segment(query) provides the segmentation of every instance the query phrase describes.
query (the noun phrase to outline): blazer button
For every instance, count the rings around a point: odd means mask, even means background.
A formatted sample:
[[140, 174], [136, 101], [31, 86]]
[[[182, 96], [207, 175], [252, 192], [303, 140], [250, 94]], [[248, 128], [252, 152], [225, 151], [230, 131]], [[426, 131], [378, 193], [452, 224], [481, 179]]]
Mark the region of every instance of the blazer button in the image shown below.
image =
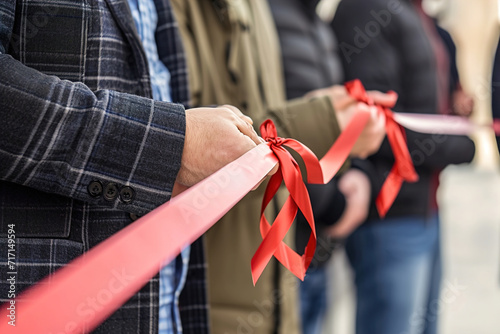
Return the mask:
[[118, 195], [118, 189], [116, 183], [109, 183], [105, 186], [104, 191], [104, 196], [103, 194], [104, 199], [108, 201], [112, 201], [116, 199]]
[[133, 213], [130, 213], [129, 215], [131, 220], [134, 221], [135, 221], [141, 217]]
[[123, 203], [128, 204], [132, 203], [135, 195], [135, 191], [130, 187], [128, 186], [124, 186], [120, 191], [120, 199]]
[[91, 197], [98, 197], [102, 195], [103, 187], [100, 181], [93, 181], [88, 185], [87, 190]]

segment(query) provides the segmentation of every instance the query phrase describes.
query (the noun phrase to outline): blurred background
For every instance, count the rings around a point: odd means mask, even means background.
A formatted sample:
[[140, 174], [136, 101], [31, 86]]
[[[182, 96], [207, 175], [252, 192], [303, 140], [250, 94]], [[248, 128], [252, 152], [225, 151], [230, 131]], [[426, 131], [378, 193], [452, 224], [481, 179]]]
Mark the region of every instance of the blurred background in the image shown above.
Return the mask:
[[[441, 209], [444, 273], [442, 295], [435, 303], [435, 311], [440, 317], [440, 334], [500, 334], [500, 171], [498, 153], [492, 131], [484, 129], [474, 135], [477, 151], [474, 163], [469, 166], [456, 166], [448, 168], [442, 173], [439, 194], [439, 202]], [[500, 0], [425, 0], [424, 4], [427, 12], [440, 20], [441, 25], [449, 31], [457, 46], [457, 60], [462, 84], [465, 90], [474, 96], [475, 104], [473, 120], [482, 124], [491, 122], [491, 75], [493, 59], [500, 32]], [[351, 274], [344, 254], [339, 252], [334, 255], [329, 268], [332, 279], [329, 313], [324, 333], [354, 334], [354, 294]], [[319, 15], [328, 21], [333, 16], [339, 0], [323, 0], [318, 7]], [[415, 322], [420, 317], [416, 313]]]

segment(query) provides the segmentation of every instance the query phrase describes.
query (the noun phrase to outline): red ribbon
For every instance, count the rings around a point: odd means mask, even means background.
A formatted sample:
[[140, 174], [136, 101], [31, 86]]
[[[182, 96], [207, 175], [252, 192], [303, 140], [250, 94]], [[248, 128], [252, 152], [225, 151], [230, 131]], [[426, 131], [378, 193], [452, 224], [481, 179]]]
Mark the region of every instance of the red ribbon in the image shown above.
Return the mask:
[[[260, 229], [263, 240], [251, 261], [253, 282], [255, 284], [269, 261], [273, 255], [296, 276], [303, 280], [307, 269], [313, 257], [316, 247], [316, 237], [314, 219], [307, 189], [302, 179], [302, 175], [299, 166], [292, 156], [283, 146], [287, 146], [300, 154], [305, 164], [309, 183], [323, 183], [322, 170], [318, 160], [314, 153], [301, 143], [293, 139], [285, 139], [278, 137], [274, 123], [270, 120], [266, 120], [261, 126], [261, 133], [264, 139], [268, 142], [271, 149], [278, 159], [280, 167], [277, 173], [272, 176], [267, 186], [261, 209]], [[307, 220], [312, 231], [304, 254], [300, 256], [282, 241], [291, 226], [299, 208]], [[264, 211], [280, 187], [283, 180], [290, 194], [271, 227], [264, 214]]]
[[[21, 294], [16, 300], [12, 312], [12, 302], [1, 305], [0, 314], [0, 333], [32, 334], [37, 333], [54, 333], [76, 334], [90, 331], [102, 322], [129, 299], [154, 276], [165, 262], [174, 259], [185, 246], [193, 242], [213, 225], [267, 175], [277, 163], [277, 159], [267, 146], [263, 143], [207, 178], [115, 234], [72, 262]], [[14, 316], [15, 326], [9, 325], [9, 316]]]
[[[279, 138], [271, 121], [264, 122], [262, 131], [273, 153], [264, 145], [260, 145], [198, 184], [114, 235], [68, 265], [24, 293], [16, 302], [19, 319], [14, 328], [5, 321], [0, 323], [0, 333], [79, 333], [83, 327], [89, 330], [96, 327], [135, 293], [157, 272], [162, 263], [175, 257], [183, 246], [195, 240], [217, 221], [268, 173], [276, 163], [275, 155], [279, 158], [281, 169], [270, 181], [262, 207], [262, 213], [284, 179], [291, 195], [272, 227], [262, 214], [261, 231], [264, 240], [252, 260], [252, 274], [255, 283], [273, 254], [297, 276], [303, 278], [314, 253], [316, 237], [311, 207], [297, 164], [283, 146], [287, 146], [298, 152], [305, 160], [309, 183], [328, 183], [343, 164], [370, 117], [368, 112], [360, 112], [355, 115], [331, 148], [319, 163], [312, 152], [297, 141]], [[304, 255], [300, 256], [283, 243], [283, 239], [292, 223], [299, 207], [311, 226], [312, 232]], [[409, 158], [404, 133], [398, 124], [388, 125], [388, 136], [396, 156], [394, 172], [403, 177], [411, 178], [413, 166], [408, 164]], [[347, 85], [350, 92], [360, 100], [373, 105], [361, 84], [355, 82]], [[92, 315], [80, 311], [87, 306], [89, 298], [101, 299], [100, 310]], [[118, 288], [113, 283], [121, 273], [131, 279]], [[395, 123], [392, 113], [388, 109], [378, 106], [385, 115], [388, 122]], [[3, 304], [0, 313], [0, 319], [7, 319], [9, 304]], [[500, 132], [500, 121], [493, 125]]]
[[[292, 139], [285, 139], [278, 137], [274, 123], [270, 120], [266, 120], [261, 126], [261, 133], [280, 163], [280, 167], [277, 173], [271, 177], [265, 193], [261, 209], [260, 229], [263, 240], [253, 257], [251, 263], [253, 283], [255, 284], [273, 255], [289, 270], [302, 281], [313, 258], [316, 247], [316, 238], [315, 225], [308, 193], [302, 178], [299, 166], [292, 156], [283, 146], [289, 147], [298, 153], [303, 160], [306, 167], [308, 183], [321, 184], [326, 184], [332, 179], [344, 163], [370, 117], [368, 112], [359, 112], [353, 116], [350, 122], [320, 162], [313, 152], [301, 143]], [[289, 247], [283, 241], [293, 222], [299, 207], [312, 230], [308, 243], [302, 256], [298, 254]], [[283, 180], [290, 194], [274, 222], [271, 226], [263, 212], [278, 190]]]
[[413, 164], [407, 145], [406, 136], [404, 128], [395, 121], [393, 112], [388, 107], [377, 104], [368, 96], [364, 87], [360, 80], [354, 80], [345, 84], [346, 89], [352, 97], [359, 101], [378, 108], [379, 112], [384, 114], [386, 118], [386, 131], [388, 140], [392, 149], [395, 160], [394, 164], [379, 193], [376, 200], [376, 205], [380, 216], [384, 217], [392, 205], [398, 194], [402, 185], [403, 181], [414, 182], [418, 181], [418, 175], [415, 170]]

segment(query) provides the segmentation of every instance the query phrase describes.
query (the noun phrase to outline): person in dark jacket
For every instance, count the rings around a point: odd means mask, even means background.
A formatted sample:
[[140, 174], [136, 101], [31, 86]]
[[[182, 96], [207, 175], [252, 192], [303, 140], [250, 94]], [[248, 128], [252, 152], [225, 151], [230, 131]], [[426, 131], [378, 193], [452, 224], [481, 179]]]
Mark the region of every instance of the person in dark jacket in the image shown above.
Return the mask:
[[[436, 333], [438, 311], [435, 307], [439, 297], [440, 265], [439, 220], [435, 203], [437, 172], [449, 164], [470, 162], [475, 152], [474, 144], [469, 138], [458, 136], [430, 135], [417, 133], [406, 130], [408, 146], [420, 180], [411, 184], [405, 183], [385, 219], [381, 219], [372, 205], [368, 221], [355, 231], [348, 240], [346, 246], [347, 253], [354, 270], [357, 296], [356, 333], [362, 334]], [[436, 39], [429, 20], [423, 12], [419, 1], [401, 0], [342, 0], [331, 25], [338, 38], [346, 80], [360, 78], [367, 89], [394, 90], [400, 95], [394, 111], [429, 114], [444, 113], [449, 89], [443, 83], [443, 76], [449, 77], [442, 45]], [[389, 145], [385, 140], [379, 152], [367, 159], [367, 168], [372, 168], [372, 190], [377, 194], [395, 160]]]
[[[326, 264], [335, 248], [342, 244], [342, 239], [367, 217], [370, 199], [370, 185], [368, 177], [359, 169], [350, 169], [339, 179], [335, 178], [327, 185], [307, 185], [310, 196], [317, 228], [318, 241], [316, 253], [304, 281], [300, 283], [300, 309], [303, 334], [320, 334], [327, 307], [327, 275]], [[328, 25], [318, 17], [315, 10], [319, 0], [268, 0], [277, 29], [282, 53], [287, 98], [292, 99], [301, 97], [311, 92], [343, 83], [344, 76], [337, 43], [334, 35]], [[308, 241], [310, 229], [304, 217], [299, 213], [297, 220], [295, 241], [297, 249], [302, 254]], [[343, 87], [335, 87], [334, 89], [343, 89]], [[352, 164], [356, 165], [355, 159]]]

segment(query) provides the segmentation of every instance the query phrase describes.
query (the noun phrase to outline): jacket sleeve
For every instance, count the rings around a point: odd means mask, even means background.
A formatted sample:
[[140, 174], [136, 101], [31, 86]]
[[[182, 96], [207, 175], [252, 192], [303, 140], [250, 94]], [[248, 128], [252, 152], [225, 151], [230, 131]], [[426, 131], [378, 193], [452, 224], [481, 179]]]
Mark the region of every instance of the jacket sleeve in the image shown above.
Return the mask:
[[12, 31], [15, 1], [9, 1], [0, 5], [0, 113], [1, 117], [0, 130], [2, 137], [0, 144], [0, 179], [6, 181], [96, 204], [102, 204], [141, 215], [169, 200], [180, 165], [184, 142], [185, 122], [184, 108], [180, 105], [158, 102], [148, 99], [107, 90], [92, 92], [85, 84], [66, 81], [53, 76], [48, 76], [24, 65], [7, 54]]
[[[435, 134], [425, 134], [414, 132], [410, 130], [406, 130], [407, 138], [407, 145], [414, 164], [417, 169], [422, 168], [430, 170], [442, 169], [451, 164], [456, 164], [469, 163], [473, 160], [475, 153], [475, 144], [468, 136], [462, 136]], [[394, 157], [388, 143], [387, 142], [382, 146], [381, 155]]]

